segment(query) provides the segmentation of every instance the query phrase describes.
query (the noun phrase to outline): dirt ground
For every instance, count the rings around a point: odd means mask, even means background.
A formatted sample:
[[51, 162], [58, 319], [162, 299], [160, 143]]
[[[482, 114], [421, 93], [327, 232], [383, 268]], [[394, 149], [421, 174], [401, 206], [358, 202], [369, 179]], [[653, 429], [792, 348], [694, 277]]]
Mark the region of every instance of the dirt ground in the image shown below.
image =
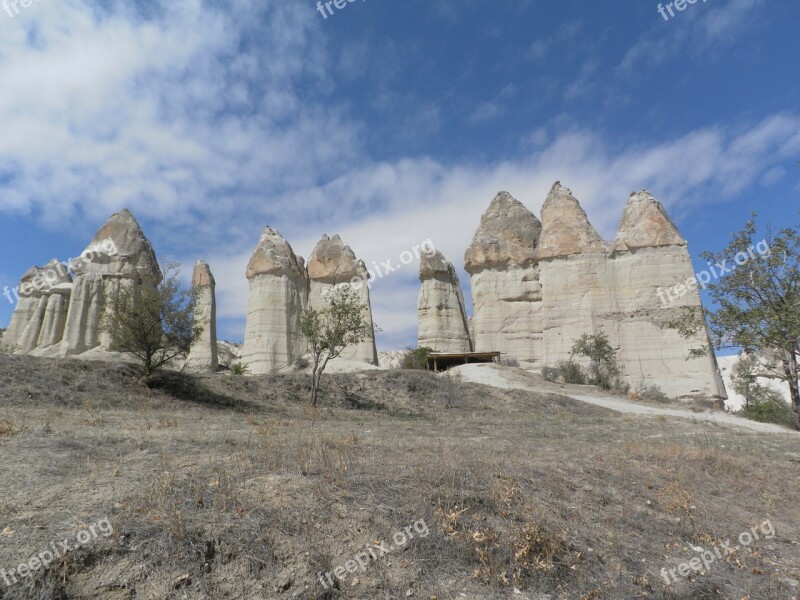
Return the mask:
[[[254, 377], [206, 376], [193, 383], [173, 378], [154, 391], [141, 386], [132, 367], [121, 365], [0, 356], [0, 599], [254, 599], [258, 598], [469, 599], [800, 599], [800, 435], [791, 432], [746, 430], [723, 423], [645, 414], [624, 414], [565, 397], [570, 391], [542, 383], [541, 391], [500, 389], [421, 372], [385, 371], [331, 375], [325, 380], [320, 410], [308, 407], [308, 377], [296, 375]], [[97, 535], [24, 578], [16, 566], [92, 529], [103, 531], [101, 522], [113, 528], [111, 535]], [[699, 570], [682, 566], [700, 556], [715, 557]]]

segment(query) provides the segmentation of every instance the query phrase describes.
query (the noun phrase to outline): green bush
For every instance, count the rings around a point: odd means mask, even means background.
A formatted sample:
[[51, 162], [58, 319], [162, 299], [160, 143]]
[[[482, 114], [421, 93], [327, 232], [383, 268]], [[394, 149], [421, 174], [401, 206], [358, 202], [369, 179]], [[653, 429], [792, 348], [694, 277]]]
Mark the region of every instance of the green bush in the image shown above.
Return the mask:
[[784, 402], [780, 395], [771, 390], [764, 388], [768, 393], [766, 398], [762, 401], [752, 400], [735, 413], [748, 419], [764, 423], [770, 423], [792, 427], [796, 427], [796, 418], [794, 413], [786, 402]]
[[579, 364], [571, 360], [559, 362], [558, 370], [564, 383], [571, 384], [585, 385], [587, 380], [586, 374], [583, 368]]
[[415, 349], [408, 348], [405, 353], [401, 366], [402, 369], [421, 370], [428, 370], [428, 359], [431, 353], [435, 353], [437, 351], [429, 347], [420, 347]]
[[623, 382], [622, 371], [617, 360], [617, 350], [611, 346], [608, 336], [602, 331], [593, 335], [584, 334], [576, 341], [572, 348], [572, 354], [590, 359], [588, 382], [607, 390], [627, 392], [629, 386]]
[[798, 423], [798, 417], [777, 391], [760, 383], [758, 378], [764, 374], [763, 368], [756, 356], [744, 355], [733, 369], [732, 382], [734, 391], [745, 397], [745, 402], [742, 408], [734, 413], [755, 421], [797, 427]]
[[229, 368], [231, 373], [234, 375], [241, 376], [245, 375], [249, 373], [249, 365], [240, 362], [236, 362], [231, 364]]

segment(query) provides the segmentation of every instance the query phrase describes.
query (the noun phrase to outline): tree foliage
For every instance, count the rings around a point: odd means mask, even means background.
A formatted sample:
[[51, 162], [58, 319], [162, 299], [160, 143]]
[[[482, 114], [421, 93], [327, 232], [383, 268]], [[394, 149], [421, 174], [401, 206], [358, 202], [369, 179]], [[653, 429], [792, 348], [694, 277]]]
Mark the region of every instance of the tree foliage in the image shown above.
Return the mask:
[[111, 308], [104, 317], [101, 326], [111, 337], [110, 349], [117, 352], [128, 353], [139, 359], [142, 364], [144, 376], [148, 378], [174, 361], [185, 360], [193, 344], [198, 340], [204, 329], [204, 324], [195, 321], [196, 294], [194, 290], [181, 290], [177, 265], [171, 264], [166, 267], [164, 280], [157, 286], [140, 285], [128, 286], [122, 285], [112, 299]]
[[374, 325], [367, 317], [366, 308], [350, 285], [346, 284], [334, 287], [325, 299], [328, 306], [321, 310], [310, 308], [302, 313], [300, 325], [301, 331], [308, 341], [312, 359], [312, 407], [317, 405], [321, 377], [329, 361], [339, 356], [346, 347], [359, 343], [374, 333]]
[[402, 369], [419, 370], [427, 370], [428, 368], [429, 357], [432, 353], [436, 353], [435, 349], [425, 346], [414, 349], [408, 347], [402, 358]]
[[[758, 363], [758, 376], [771, 377], [788, 383], [794, 409], [800, 424], [800, 386], [798, 382], [798, 358], [800, 354], [800, 225], [783, 229], [775, 234], [769, 227], [765, 240], [755, 241], [758, 229], [754, 215], [741, 230], [733, 234], [728, 246], [717, 252], [704, 252], [701, 257], [725, 273], [721, 278], [709, 284], [707, 289], [716, 308], [684, 316], [682, 323], [699, 326], [705, 317], [714, 348], [737, 348], [749, 355], [757, 355], [765, 358]], [[768, 251], [757, 254], [753, 250], [766, 241]]]
[[589, 382], [606, 390], [622, 388], [621, 377], [621, 370], [618, 364], [616, 349], [612, 346], [608, 337], [604, 332], [600, 332], [592, 335], [584, 334], [572, 346], [572, 354], [576, 356], [582, 356], [589, 359], [590, 363], [589, 370]]
[[744, 355], [734, 368], [732, 376], [733, 391], [745, 398], [744, 406], [736, 413], [752, 420], [792, 426], [794, 422], [793, 413], [779, 392], [763, 384], [759, 380], [763, 375], [762, 361], [752, 355]]

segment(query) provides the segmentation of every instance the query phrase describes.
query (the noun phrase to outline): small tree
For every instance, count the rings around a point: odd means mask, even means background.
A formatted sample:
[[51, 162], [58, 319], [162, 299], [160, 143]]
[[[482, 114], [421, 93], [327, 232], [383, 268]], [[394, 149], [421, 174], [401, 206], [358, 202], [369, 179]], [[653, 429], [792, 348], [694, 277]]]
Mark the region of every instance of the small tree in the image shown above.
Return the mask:
[[415, 349], [408, 348], [403, 356], [401, 367], [402, 369], [419, 370], [427, 370], [428, 368], [429, 355], [436, 352], [436, 350], [429, 347], [423, 346]]
[[602, 331], [594, 335], [584, 334], [576, 341], [572, 348], [572, 354], [587, 357], [590, 361], [590, 382], [607, 390], [620, 388], [621, 372], [616, 359], [616, 351], [612, 346], [607, 335]]
[[329, 361], [339, 356], [346, 347], [359, 343], [374, 333], [374, 327], [365, 314], [365, 307], [349, 284], [334, 287], [326, 297], [327, 307], [321, 310], [310, 308], [302, 313], [300, 324], [301, 331], [309, 343], [312, 360], [312, 406], [317, 406], [321, 377]]
[[685, 336], [700, 330], [707, 322], [714, 348], [734, 348], [763, 359], [758, 362], [757, 377], [767, 377], [786, 382], [789, 388], [798, 428], [800, 428], [800, 368], [798, 364], [800, 355], [800, 224], [792, 228], [785, 228], [775, 235], [770, 231], [765, 239], [755, 242], [757, 228], [754, 216], [741, 231], [735, 233], [727, 247], [718, 252], [704, 252], [700, 256], [725, 274], [720, 279], [708, 285], [708, 291], [715, 306], [714, 310], [690, 311], [669, 324]]
[[165, 268], [165, 278], [158, 286], [138, 285], [130, 287], [121, 287], [115, 297], [101, 324], [102, 329], [109, 333], [111, 339], [110, 350], [119, 352], [128, 353], [141, 360], [144, 377], [148, 378], [174, 360], [185, 360], [193, 344], [198, 340], [205, 326], [195, 321], [196, 296], [194, 290], [182, 290], [179, 283], [177, 265], [171, 264]]

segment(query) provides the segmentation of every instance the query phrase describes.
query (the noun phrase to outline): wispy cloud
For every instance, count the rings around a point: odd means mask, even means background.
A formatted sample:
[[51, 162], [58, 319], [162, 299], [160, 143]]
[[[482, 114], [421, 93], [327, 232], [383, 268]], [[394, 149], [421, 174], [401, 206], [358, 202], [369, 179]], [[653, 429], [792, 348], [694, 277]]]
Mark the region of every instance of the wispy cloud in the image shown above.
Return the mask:
[[665, 24], [659, 17], [652, 27], [642, 34], [626, 53], [619, 65], [619, 70], [624, 73], [628, 73], [642, 66], [655, 65], [666, 61], [677, 53], [692, 52], [703, 52], [707, 58], [709, 52], [717, 53], [723, 48], [739, 42], [737, 35], [743, 31], [751, 29], [759, 16], [759, 11], [766, 7], [765, 0], [731, 0], [720, 6], [699, 3], [673, 17]]

